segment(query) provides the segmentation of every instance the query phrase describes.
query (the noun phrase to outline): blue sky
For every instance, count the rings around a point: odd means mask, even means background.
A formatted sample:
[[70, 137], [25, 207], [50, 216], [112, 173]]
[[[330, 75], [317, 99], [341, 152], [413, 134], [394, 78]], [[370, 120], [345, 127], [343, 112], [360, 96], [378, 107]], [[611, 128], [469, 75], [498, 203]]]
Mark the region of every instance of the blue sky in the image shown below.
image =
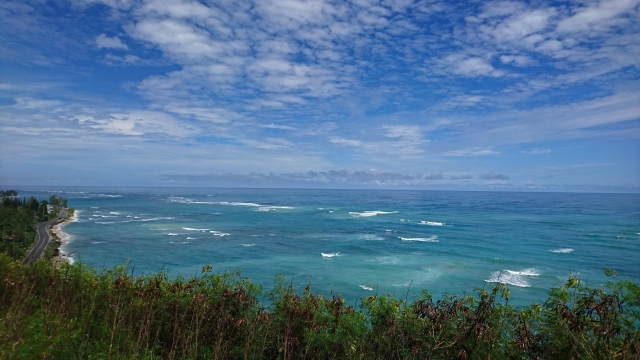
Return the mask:
[[461, 2], [410, 0], [298, 1], [291, 0], [231, 1], [126, 0], [4, 1], [0, 2], [0, 185], [206, 186], [537, 190], [542, 191], [640, 191], [640, 0], [574, 1], [475, 1]]

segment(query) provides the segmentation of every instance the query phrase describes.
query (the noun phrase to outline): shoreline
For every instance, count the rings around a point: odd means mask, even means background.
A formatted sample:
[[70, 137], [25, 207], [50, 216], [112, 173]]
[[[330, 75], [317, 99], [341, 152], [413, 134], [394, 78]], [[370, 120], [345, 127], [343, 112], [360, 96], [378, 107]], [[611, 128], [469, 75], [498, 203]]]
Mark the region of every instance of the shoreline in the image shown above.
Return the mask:
[[61, 228], [69, 223], [74, 222], [78, 220], [78, 216], [79, 210], [74, 209], [72, 216], [67, 215], [64, 220], [53, 225], [50, 230], [50, 234], [52, 235], [52, 241], [56, 243], [57, 247], [53, 250], [55, 255], [52, 257], [52, 261], [58, 266], [63, 263], [74, 264], [74, 258], [67, 253], [61, 248], [71, 242], [71, 236], [63, 231]]

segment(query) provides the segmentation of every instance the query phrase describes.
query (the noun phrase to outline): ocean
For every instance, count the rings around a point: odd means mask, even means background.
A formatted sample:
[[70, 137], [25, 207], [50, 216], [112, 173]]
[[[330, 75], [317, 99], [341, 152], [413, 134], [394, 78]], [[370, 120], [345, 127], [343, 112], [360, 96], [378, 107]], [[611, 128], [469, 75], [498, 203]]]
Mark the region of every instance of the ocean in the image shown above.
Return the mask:
[[368, 295], [388, 293], [411, 300], [425, 288], [436, 298], [445, 293], [465, 294], [480, 288], [490, 288], [496, 281], [509, 284], [512, 304], [521, 305], [544, 301], [550, 288], [563, 284], [571, 274], [594, 285], [607, 281], [601, 268], [613, 268], [621, 277], [640, 282], [640, 194], [419, 191], [183, 188], [61, 188], [18, 189], [20, 196], [46, 198], [53, 193], [68, 199], [70, 207], [77, 209], [77, 219], [61, 227], [69, 243], [61, 249], [69, 257], [99, 270], [128, 262], [130, 271], [137, 275], [167, 270], [170, 277], [198, 275], [204, 265], [211, 265], [216, 272], [238, 270], [265, 289], [273, 288], [278, 273], [300, 292], [310, 283], [313, 292], [327, 296], [341, 294], [351, 306]]

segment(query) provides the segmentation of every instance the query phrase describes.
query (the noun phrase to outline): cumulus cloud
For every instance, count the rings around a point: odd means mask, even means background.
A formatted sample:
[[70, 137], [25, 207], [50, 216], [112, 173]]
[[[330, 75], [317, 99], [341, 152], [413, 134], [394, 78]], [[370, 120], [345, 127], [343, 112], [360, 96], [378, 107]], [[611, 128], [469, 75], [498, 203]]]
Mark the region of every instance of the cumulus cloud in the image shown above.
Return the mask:
[[96, 39], [96, 44], [98, 48], [112, 49], [119, 50], [128, 50], [128, 46], [125, 44], [117, 37], [110, 38], [106, 34], [102, 33]]

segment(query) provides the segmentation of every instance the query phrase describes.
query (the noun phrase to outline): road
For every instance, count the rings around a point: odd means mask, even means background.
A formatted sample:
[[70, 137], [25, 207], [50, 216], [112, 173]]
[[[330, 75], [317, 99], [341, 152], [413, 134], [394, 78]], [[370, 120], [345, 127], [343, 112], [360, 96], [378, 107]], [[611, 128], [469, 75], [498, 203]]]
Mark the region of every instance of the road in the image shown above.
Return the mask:
[[38, 239], [34, 245], [28, 253], [26, 258], [21, 262], [23, 265], [32, 264], [36, 262], [39, 258], [48, 245], [50, 240], [49, 232], [49, 228], [52, 223], [59, 220], [64, 219], [67, 213], [67, 208], [61, 208], [59, 215], [57, 219], [50, 220], [39, 224], [37, 228]]

